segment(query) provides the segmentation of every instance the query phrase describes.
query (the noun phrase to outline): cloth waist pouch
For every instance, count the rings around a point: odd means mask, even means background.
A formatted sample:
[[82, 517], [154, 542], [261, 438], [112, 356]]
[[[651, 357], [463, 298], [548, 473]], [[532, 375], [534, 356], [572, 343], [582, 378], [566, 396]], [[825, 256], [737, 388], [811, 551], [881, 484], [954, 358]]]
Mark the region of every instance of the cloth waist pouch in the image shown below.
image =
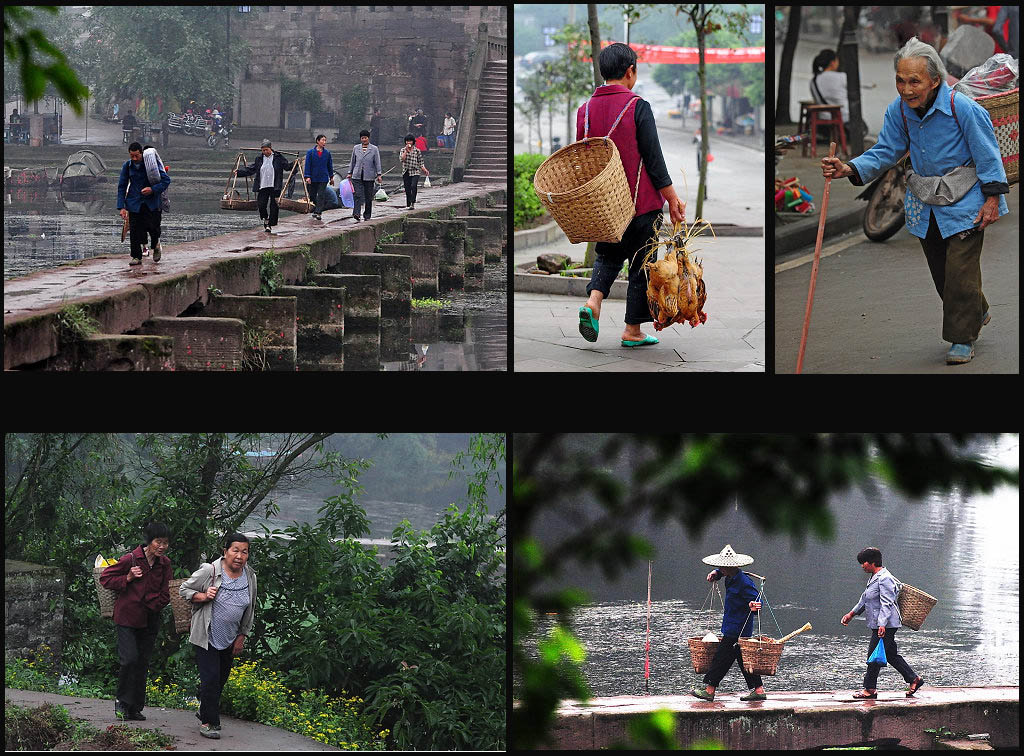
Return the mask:
[[940, 206], [948, 206], [957, 203], [978, 181], [975, 165], [970, 164], [965, 166], [959, 166], [943, 176], [922, 176], [914, 172], [912, 168], [907, 168], [907, 185], [917, 198], [926, 204]]

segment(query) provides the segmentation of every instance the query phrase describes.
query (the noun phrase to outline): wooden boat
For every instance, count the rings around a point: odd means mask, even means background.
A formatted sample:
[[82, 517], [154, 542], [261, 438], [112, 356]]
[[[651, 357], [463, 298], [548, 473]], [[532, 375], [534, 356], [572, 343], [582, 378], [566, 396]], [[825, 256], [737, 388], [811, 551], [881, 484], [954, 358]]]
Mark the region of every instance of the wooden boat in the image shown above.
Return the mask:
[[107, 169], [102, 159], [94, 152], [90, 150], [80, 150], [69, 156], [68, 160], [59, 177], [59, 184], [62, 191], [81, 191], [90, 189], [99, 183], [106, 182], [107, 178], [102, 175]]

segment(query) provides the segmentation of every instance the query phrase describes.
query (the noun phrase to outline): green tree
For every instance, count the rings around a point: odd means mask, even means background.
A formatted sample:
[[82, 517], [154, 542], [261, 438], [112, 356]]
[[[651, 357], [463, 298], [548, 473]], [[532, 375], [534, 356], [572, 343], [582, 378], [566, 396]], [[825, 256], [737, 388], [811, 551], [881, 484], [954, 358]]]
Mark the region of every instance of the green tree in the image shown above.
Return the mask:
[[[45, 19], [33, 17], [33, 12], [38, 11], [58, 15], [58, 8], [53, 6], [24, 7], [4, 6], [5, 98], [15, 90], [8, 90], [9, 71], [6, 62], [11, 61], [17, 65], [22, 95], [26, 102], [36, 102], [43, 96], [48, 84], [52, 85], [79, 116], [84, 112], [84, 103], [89, 90], [79, 81], [66, 56], [48, 37], [47, 33], [39, 27], [47, 25]], [[35, 53], [48, 57], [49, 61], [38, 62]]]

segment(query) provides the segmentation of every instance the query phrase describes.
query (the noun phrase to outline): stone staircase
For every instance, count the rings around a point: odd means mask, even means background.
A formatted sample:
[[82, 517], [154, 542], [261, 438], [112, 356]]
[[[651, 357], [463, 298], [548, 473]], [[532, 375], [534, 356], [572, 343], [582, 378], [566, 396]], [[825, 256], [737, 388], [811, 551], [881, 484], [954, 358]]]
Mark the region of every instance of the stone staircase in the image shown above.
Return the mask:
[[481, 82], [479, 107], [475, 137], [468, 165], [464, 175], [464, 181], [503, 181], [507, 179], [508, 122], [507, 107], [507, 60], [493, 60], [487, 62]]

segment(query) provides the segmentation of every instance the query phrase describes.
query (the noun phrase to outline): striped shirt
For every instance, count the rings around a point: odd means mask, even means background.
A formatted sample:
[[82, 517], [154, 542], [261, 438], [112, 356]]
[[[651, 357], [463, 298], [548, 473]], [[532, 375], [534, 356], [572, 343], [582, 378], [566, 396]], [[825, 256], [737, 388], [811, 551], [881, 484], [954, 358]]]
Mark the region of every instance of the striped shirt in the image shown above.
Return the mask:
[[209, 645], [219, 650], [224, 650], [234, 643], [237, 637], [241, 620], [250, 602], [250, 597], [247, 578], [244, 571], [238, 578], [232, 579], [225, 570], [222, 576], [222, 582], [213, 602], [211, 618]]

